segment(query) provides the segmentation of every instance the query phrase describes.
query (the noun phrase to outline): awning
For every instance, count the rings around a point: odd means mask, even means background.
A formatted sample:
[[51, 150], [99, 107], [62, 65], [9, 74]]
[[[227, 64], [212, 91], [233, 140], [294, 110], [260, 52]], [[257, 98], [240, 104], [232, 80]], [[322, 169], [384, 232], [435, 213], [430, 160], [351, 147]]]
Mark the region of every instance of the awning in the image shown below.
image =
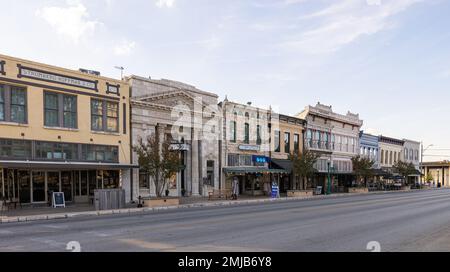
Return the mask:
[[225, 167], [227, 168], [223, 168], [224, 172], [228, 174], [234, 174], [253, 173], [288, 173], [286, 170], [282, 169], [271, 169], [260, 167]]
[[271, 159], [271, 162], [277, 166], [278, 168], [286, 170], [288, 173], [292, 173], [293, 165], [292, 161], [291, 160], [281, 159]]
[[416, 169], [414, 173], [408, 176], [420, 176], [423, 174], [418, 170]]
[[72, 170], [88, 170], [92, 169], [103, 170], [128, 169], [135, 168], [139, 168], [139, 165], [129, 164], [111, 163], [89, 162], [71, 162], [63, 161], [59, 162], [51, 161], [20, 161], [0, 160], [0, 168], [9, 168], [32, 169], [49, 169]]
[[373, 169], [373, 175], [376, 176], [383, 176], [387, 177], [391, 175], [391, 174], [382, 169]]

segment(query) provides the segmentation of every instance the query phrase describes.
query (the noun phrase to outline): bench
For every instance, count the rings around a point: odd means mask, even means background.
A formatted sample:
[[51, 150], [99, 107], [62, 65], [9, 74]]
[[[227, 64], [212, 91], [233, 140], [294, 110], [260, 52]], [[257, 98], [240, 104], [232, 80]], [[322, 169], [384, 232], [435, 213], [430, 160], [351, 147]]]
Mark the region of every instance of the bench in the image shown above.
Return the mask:
[[213, 191], [209, 192], [209, 200], [215, 199], [219, 199], [223, 198], [227, 199], [231, 198], [231, 190], [223, 189], [213, 189]]

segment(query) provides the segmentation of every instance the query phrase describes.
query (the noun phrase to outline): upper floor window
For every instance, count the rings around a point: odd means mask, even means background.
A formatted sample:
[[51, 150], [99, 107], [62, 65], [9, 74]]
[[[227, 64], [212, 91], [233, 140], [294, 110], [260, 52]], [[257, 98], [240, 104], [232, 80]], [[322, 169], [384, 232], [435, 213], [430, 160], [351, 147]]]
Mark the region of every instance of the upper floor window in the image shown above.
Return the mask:
[[299, 134], [294, 134], [294, 152], [299, 152], [300, 149], [299, 142], [300, 144], [299, 139]]
[[262, 141], [261, 136], [261, 126], [259, 125], [257, 125], [257, 129], [256, 142], [257, 145], [261, 145]]
[[408, 160], [408, 150], [406, 147], [404, 150], [404, 159], [407, 160]]
[[413, 149], [410, 149], [409, 154], [410, 152], [410, 160], [413, 160], [414, 152], [413, 154]]
[[230, 124], [230, 128], [231, 142], [236, 142], [236, 121], [231, 121]]
[[275, 134], [274, 137], [274, 152], [280, 152], [280, 132], [279, 130], [275, 130], [274, 133]]
[[27, 123], [27, 100], [26, 89], [21, 87], [6, 85], [0, 85], [0, 120], [3, 121], [21, 123]]
[[118, 111], [119, 107], [118, 103], [104, 100], [92, 99], [91, 102], [91, 129], [95, 131], [118, 132], [119, 115]]
[[58, 93], [46, 92], [44, 94], [44, 125], [52, 127], [77, 128], [77, 97], [72, 95], [67, 95]]
[[415, 150], [415, 160], [418, 161], [419, 157], [419, 151], [417, 150]]
[[290, 153], [290, 134], [289, 132], [285, 132], [284, 137], [284, 152], [286, 153]]
[[250, 124], [246, 123], [244, 125], [244, 142], [245, 144], [249, 144], [249, 125]]
[[4, 88], [3, 85], [0, 85], [0, 119], [1, 121], [5, 120], [5, 100], [4, 96], [5, 96], [4, 92]]

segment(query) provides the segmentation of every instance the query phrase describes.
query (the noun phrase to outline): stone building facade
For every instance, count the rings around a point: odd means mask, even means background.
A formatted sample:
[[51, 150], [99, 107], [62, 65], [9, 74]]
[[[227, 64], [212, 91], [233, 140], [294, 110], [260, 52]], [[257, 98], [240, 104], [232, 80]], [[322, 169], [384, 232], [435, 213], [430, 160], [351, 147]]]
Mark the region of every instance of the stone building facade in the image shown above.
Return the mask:
[[316, 164], [316, 168], [318, 172], [313, 181], [312, 186], [314, 187], [321, 186], [326, 192], [328, 184], [327, 177], [329, 170], [331, 174], [330, 190], [335, 192], [342, 191], [351, 186], [353, 179], [352, 174], [353, 170], [352, 165], [351, 158], [359, 154], [359, 137], [360, 129], [363, 123], [358, 114], [354, 114], [350, 112], [344, 115], [333, 112], [332, 107], [319, 103], [315, 106], [307, 106], [304, 110], [296, 116], [302, 119], [306, 119], [307, 125], [305, 139], [305, 149], [308, 149], [321, 155]]
[[232, 179], [237, 178], [239, 182], [241, 194], [252, 195], [260, 195], [269, 194], [271, 183], [276, 177], [277, 182], [279, 177], [273, 174], [288, 173], [283, 169], [270, 169], [271, 143], [270, 135], [272, 131], [279, 130], [278, 121], [278, 115], [272, 112], [271, 109], [264, 109], [252, 106], [251, 103], [245, 104], [236, 103], [226, 99], [219, 104], [222, 114], [222, 139], [220, 147], [220, 152], [222, 160], [222, 167], [221, 188], [226, 189], [231, 189]]
[[[183, 83], [166, 79], [156, 80], [132, 75], [127, 80], [131, 87], [131, 108], [132, 144], [136, 145], [139, 138], [144, 139], [153, 134], [159, 135], [160, 139], [169, 138], [174, 146], [178, 151], [183, 165], [181, 170], [169, 181], [168, 188], [170, 196], [181, 196], [183, 192], [187, 196], [207, 196], [209, 191], [219, 187], [219, 142], [220, 134], [217, 101], [218, 95], [200, 90], [193, 86]], [[145, 172], [135, 169], [132, 174], [135, 181], [134, 192], [135, 199], [139, 196], [146, 197], [155, 195], [154, 184]], [[132, 161], [138, 163], [137, 155], [133, 152]]]

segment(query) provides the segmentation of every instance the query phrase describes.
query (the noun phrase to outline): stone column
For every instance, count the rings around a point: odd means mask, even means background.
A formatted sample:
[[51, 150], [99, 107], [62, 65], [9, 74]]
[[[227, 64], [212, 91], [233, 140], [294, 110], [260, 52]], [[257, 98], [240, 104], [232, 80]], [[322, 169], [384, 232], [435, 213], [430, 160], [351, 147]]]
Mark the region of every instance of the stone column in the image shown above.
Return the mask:
[[199, 161], [198, 159], [199, 153], [197, 129], [193, 128], [193, 133], [191, 149], [191, 176], [192, 192], [191, 190], [192, 196], [199, 196]]

